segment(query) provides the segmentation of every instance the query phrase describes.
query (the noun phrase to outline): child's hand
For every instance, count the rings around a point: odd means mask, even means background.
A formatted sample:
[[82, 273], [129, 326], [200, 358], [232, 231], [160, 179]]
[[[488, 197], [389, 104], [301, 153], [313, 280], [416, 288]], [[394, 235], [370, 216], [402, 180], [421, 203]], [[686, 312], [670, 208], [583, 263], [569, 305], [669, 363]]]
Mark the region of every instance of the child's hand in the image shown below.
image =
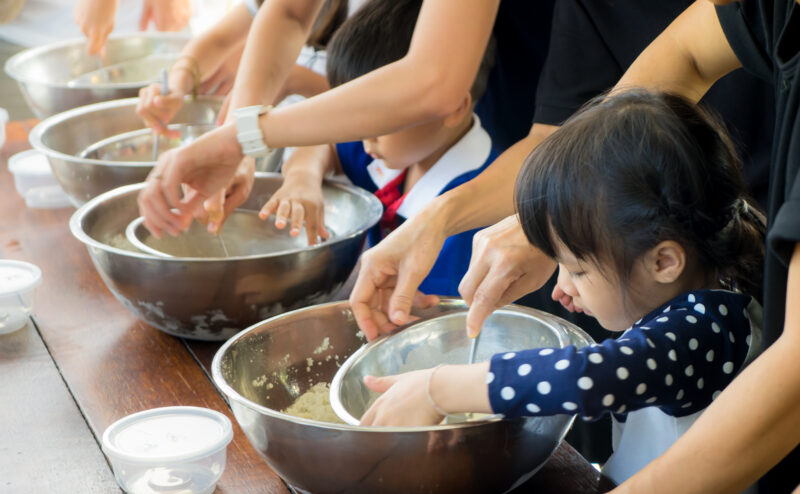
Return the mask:
[[551, 296], [552, 300], [559, 302], [563, 307], [571, 312], [583, 312], [582, 308], [575, 307], [573, 303], [573, 298], [565, 293], [557, 284], [553, 289]]
[[204, 201], [203, 206], [194, 212], [194, 217], [200, 222], [207, 226], [207, 231], [212, 234], [217, 234], [225, 220], [235, 209], [247, 200], [254, 184], [255, 160], [251, 157], [245, 157], [238, 167], [236, 172], [229, 185]]
[[190, 91], [192, 86], [191, 74], [185, 70], [172, 70], [170, 76], [169, 93], [161, 95], [161, 83], [154, 83], [141, 89], [139, 93], [139, 100], [137, 104], [136, 112], [143, 120], [146, 126], [152, 129], [157, 134], [162, 134], [172, 137], [177, 137], [181, 134], [176, 130], [169, 130], [167, 126], [174, 116], [182, 108], [184, 97], [188, 92], [182, 89], [188, 86]]
[[288, 176], [279, 190], [275, 192], [259, 213], [260, 218], [266, 220], [270, 215], [275, 214], [275, 226], [279, 229], [285, 228], [288, 220], [290, 227], [290, 235], [296, 237], [300, 235], [304, 221], [306, 228], [309, 246], [317, 243], [317, 237], [327, 241], [330, 235], [324, 224], [324, 199], [320, 185], [300, 178]]
[[373, 404], [362, 417], [359, 425], [370, 426], [416, 426], [435, 425], [440, 423], [444, 417], [435, 411], [427, 396], [429, 380], [435, 369], [426, 369], [393, 376], [379, 377], [369, 376], [365, 377], [364, 382], [367, 387], [376, 392], [384, 393]]

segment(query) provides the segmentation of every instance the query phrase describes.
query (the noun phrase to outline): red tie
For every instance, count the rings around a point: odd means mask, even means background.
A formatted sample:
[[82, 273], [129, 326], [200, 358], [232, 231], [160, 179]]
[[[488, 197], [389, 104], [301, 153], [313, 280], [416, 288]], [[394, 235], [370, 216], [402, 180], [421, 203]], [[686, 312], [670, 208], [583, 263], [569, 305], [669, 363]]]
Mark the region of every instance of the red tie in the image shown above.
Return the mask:
[[397, 216], [397, 212], [407, 194], [402, 194], [402, 188], [405, 180], [406, 170], [403, 170], [400, 174], [384, 186], [375, 192], [375, 196], [379, 199], [384, 206], [384, 212], [380, 222], [381, 230], [384, 236], [399, 226], [399, 222]]

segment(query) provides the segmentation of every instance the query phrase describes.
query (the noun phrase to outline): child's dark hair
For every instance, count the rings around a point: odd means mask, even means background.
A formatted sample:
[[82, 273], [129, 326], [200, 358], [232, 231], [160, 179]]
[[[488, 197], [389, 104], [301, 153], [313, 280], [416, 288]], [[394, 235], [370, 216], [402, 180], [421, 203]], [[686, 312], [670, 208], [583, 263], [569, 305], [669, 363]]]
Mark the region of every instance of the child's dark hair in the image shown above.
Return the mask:
[[[422, 4], [422, 0], [369, 0], [341, 26], [329, 43], [327, 49], [327, 75], [331, 87], [335, 87], [403, 58], [408, 52], [419, 12]], [[490, 38], [479, 69], [470, 91], [473, 103], [480, 99], [486, 89], [490, 72], [494, 62], [494, 39]]]
[[598, 97], [567, 121], [559, 130], [532, 151], [517, 179], [515, 195], [520, 222], [529, 241], [549, 256], [556, 258], [556, 243], [560, 242], [581, 261], [612, 262], [623, 284], [627, 282], [636, 259], [663, 240], [675, 240], [724, 284], [760, 299], [764, 248], [765, 218], [748, 201], [736, 151], [722, 124], [703, 109], [677, 96], [640, 90], [632, 90], [608, 97]]

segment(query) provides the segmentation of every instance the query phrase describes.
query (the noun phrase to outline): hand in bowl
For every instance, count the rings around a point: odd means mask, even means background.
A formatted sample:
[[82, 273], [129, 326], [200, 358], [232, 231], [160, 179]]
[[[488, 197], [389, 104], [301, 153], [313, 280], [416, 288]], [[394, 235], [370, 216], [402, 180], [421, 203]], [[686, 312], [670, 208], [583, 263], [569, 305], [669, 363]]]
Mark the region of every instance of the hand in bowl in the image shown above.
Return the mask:
[[429, 380], [435, 369], [427, 369], [391, 376], [381, 377], [367, 376], [364, 380], [365, 385], [373, 391], [383, 393], [370, 407], [361, 418], [360, 425], [365, 426], [416, 426], [437, 425], [445, 418], [434, 409], [427, 396]]
[[275, 214], [275, 226], [279, 229], [284, 229], [289, 222], [291, 236], [296, 237], [301, 233], [305, 221], [309, 246], [317, 243], [317, 237], [325, 241], [331, 236], [324, 225], [324, 201], [321, 184], [308, 180], [296, 173], [286, 176], [283, 185], [272, 196], [258, 214], [261, 219], [266, 220], [270, 215]]

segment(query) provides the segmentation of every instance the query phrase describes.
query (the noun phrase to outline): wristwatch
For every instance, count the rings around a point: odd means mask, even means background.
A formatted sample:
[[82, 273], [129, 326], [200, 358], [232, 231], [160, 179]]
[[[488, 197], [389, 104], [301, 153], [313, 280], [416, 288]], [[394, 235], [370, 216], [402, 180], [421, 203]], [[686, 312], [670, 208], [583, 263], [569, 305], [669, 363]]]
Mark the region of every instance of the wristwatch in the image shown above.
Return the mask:
[[270, 152], [270, 148], [265, 144], [259, 122], [259, 116], [264, 114], [271, 110], [273, 106], [256, 105], [239, 108], [234, 111], [234, 116], [236, 120], [237, 135], [237, 139], [241, 146], [244, 155], [256, 157], [264, 157]]

